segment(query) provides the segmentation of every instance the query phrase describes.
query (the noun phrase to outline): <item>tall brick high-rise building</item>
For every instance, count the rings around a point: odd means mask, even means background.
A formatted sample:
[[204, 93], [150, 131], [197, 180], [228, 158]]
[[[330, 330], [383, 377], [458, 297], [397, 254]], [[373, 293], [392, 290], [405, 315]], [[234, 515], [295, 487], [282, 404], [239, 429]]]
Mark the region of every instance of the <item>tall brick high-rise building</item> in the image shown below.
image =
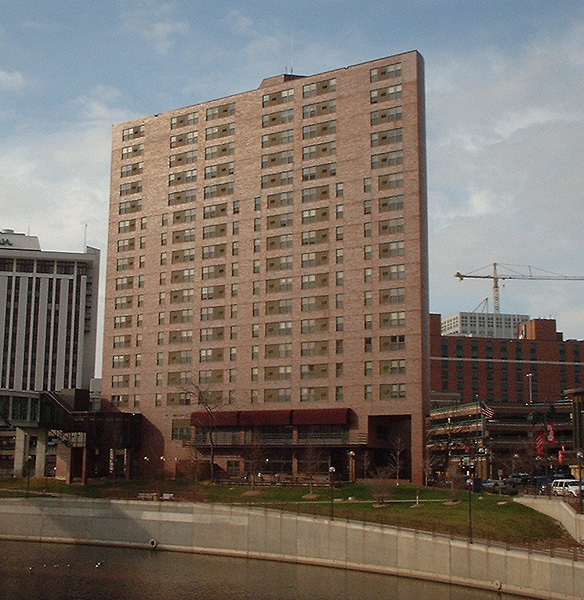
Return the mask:
[[317, 447], [321, 469], [354, 475], [378, 465], [399, 466], [399, 476], [422, 480], [425, 417], [429, 387], [426, 172], [423, 58], [416, 52], [410, 52], [311, 76], [281, 75], [265, 79], [258, 89], [114, 126], [113, 141], [104, 352], [103, 394], [122, 410], [141, 412], [146, 423], [140, 460], [162, 460], [168, 472], [189, 456], [188, 443], [204, 455], [210, 449], [204, 427], [215, 426], [215, 463], [234, 474], [249, 468], [249, 440], [260, 440], [265, 471], [296, 474], [306, 468], [307, 458]]

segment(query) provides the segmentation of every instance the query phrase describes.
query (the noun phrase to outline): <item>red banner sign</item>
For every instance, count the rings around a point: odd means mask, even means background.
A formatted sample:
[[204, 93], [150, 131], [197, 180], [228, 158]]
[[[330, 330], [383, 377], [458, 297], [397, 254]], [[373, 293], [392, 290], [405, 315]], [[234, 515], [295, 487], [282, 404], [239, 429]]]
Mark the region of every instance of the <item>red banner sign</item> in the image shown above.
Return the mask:
[[535, 442], [536, 452], [537, 455], [544, 455], [545, 453], [545, 446], [546, 442], [544, 433], [538, 433], [536, 436]]

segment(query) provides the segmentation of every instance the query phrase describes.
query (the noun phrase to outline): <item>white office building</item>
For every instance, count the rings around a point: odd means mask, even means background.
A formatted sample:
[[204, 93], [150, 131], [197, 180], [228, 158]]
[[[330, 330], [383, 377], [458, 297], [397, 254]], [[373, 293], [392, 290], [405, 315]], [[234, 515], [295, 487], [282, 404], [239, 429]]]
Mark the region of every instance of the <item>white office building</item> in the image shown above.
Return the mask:
[[84, 253], [54, 252], [41, 250], [38, 238], [5, 229], [0, 231], [0, 389], [21, 391], [34, 390], [60, 391], [69, 388], [89, 388], [90, 379], [94, 376], [99, 265], [100, 250], [87, 247]]
[[458, 335], [499, 338], [518, 339], [518, 326], [530, 319], [529, 315], [464, 312], [459, 312], [442, 319], [441, 324], [441, 329], [442, 335]]

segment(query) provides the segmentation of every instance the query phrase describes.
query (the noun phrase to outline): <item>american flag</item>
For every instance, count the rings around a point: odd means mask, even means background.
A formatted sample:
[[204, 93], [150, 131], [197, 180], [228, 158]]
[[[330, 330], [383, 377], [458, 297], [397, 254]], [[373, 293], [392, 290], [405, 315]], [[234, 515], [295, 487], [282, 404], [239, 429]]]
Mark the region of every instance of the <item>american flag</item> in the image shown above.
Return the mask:
[[479, 410], [480, 414], [484, 415], [487, 419], [491, 419], [495, 416], [495, 411], [484, 402], [480, 400], [479, 405]]

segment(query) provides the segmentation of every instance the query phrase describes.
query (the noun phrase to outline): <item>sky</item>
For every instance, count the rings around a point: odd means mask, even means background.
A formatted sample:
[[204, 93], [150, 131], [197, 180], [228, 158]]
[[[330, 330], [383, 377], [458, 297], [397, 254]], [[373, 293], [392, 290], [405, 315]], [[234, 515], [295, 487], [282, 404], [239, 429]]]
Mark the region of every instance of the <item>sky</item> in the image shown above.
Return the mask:
[[[492, 280], [455, 279], [455, 272], [490, 274], [492, 262], [511, 266], [514, 273], [526, 273], [529, 264], [533, 273], [584, 276], [582, 228], [584, 221], [584, 3], [577, 0], [311, 0], [215, 0], [99, 0], [0, 0], [0, 227], [37, 235], [44, 250], [82, 251], [84, 243], [106, 250], [112, 124], [258, 88], [263, 78], [289, 71], [308, 75], [416, 49], [425, 58], [430, 262], [430, 310], [446, 316], [459, 311], [483, 310], [485, 298], [492, 312]], [[566, 339], [584, 339], [584, 281], [508, 281], [501, 287], [501, 312], [528, 314], [535, 318], [555, 318]]]

